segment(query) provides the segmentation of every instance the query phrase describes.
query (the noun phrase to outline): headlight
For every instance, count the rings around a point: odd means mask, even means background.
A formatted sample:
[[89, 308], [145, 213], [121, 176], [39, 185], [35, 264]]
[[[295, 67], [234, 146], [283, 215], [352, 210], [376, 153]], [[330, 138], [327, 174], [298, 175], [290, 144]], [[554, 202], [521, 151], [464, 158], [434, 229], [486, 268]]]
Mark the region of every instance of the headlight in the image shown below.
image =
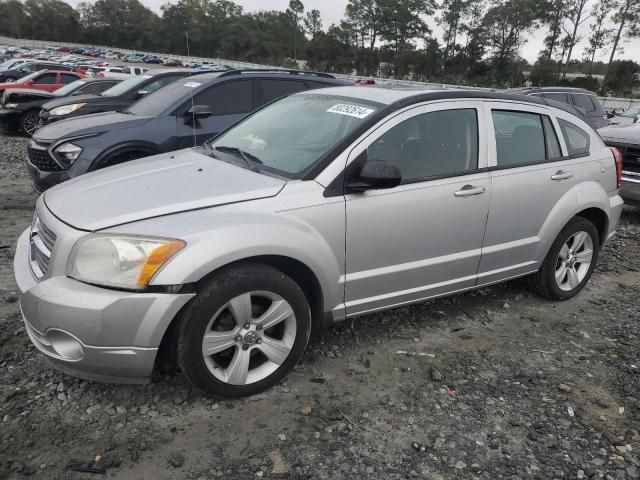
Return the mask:
[[75, 162], [82, 152], [83, 148], [69, 142], [67, 142], [55, 148], [54, 151], [60, 159], [65, 161], [69, 166]]
[[19, 104], [17, 103], [8, 103], [4, 105], [6, 107], [4, 108], [11, 109], [16, 108]]
[[187, 244], [181, 240], [100, 234], [94, 234], [83, 238], [74, 246], [67, 269], [67, 275], [77, 280], [88, 283], [111, 287], [140, 290], [145, 288], [157, 272], [179, 251]]
[[62, 116], [67, 115], [81, 108], [87, 104], [85, 103], [78, 103], [76, 104], [67, 105], [55, 108], [50, 111], [50, 115], [58, 116]]

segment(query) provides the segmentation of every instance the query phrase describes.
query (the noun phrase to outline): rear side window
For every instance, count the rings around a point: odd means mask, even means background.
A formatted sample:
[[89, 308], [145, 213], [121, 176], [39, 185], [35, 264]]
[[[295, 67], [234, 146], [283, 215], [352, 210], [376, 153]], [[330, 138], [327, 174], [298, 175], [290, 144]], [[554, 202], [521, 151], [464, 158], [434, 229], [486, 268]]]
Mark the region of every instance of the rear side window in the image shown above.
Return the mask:
[[405, 121], [389, 130], [369, 146], [367, 154], [370, 159], [383, 160], [396, 165], [401, 171], [403, 182], [409, 182], [432, 177], [460, 174], [476, 170], [478, 165], [478, 131], [476, 109], [457, 109], [440, 111], [419, 115]]
[[326, 83], [317, 81], [311, 81], [307, 80], [306, 83], [309, 89], [314, 89], [325, 88], [335, 86], [330, 83]]
[[558, 93], [552, 92], [550, 93], [545, 93], [542, 95], [546, 98], [557, 101], [565, 103], [570, 103], [565, 93]]
[[497, 157], [497, 165], [501, 167], [544, 162], [546, 158], [545, 138], [541, 115], [532, 113], [509, 111], [500, 111], [494, 110], [492, 113], [496, 139]]
[[575, 105], [583, 109], [588, 113], [593, 113], [596, 109], [594, 104], [590, 95], [584, 94], [573, 94], [572, 97]]
[[64, 73], [62, 74], [61, 75], [61, 83], [65, 84], [69, 84], [79, 79], [78, 78], [78, 77]]
[[590, 136], [583, 130], [574, 124], [562, 119], [558, 119], [559, 124], [570, 156], [580, 156], [589, 154], [590, 144]]
[[278, 98], [297, 92], [302, 91], [307, 89], [305, 84], [301, 81], [291, 80], [265, 79], [261, 81], [263, 92], [263, 103], [268, 103]]
[[206, 91], [201, 93], [195, 97], [195, 104], [210, 105], [213, 115], [227, 115], [245, 113], [250, 113], [253, 109], [253, 82], [250, 80], [242, 80], [238, 81], [232, 81], [210, 88]]

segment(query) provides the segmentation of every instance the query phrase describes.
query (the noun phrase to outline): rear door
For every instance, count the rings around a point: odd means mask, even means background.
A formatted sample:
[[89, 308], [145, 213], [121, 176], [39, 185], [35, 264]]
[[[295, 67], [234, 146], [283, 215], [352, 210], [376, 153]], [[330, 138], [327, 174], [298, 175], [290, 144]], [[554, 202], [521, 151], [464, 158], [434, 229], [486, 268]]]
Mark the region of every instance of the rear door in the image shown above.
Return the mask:
[[[577, 203], [577, 193], [572, 188], [585, 173], [581, 164], [588, 153], [588, 144], [585, 153], [577, 152], [573, 155], [568, 155], [558, 122], [549, 108], [513, 103], [487, 102], [488, 108], [486, 122], [494, 128], [490, 141], [490, 166], [493, 189], [490, 209], [478, 276], [479, 285], [491, 283], [523, 275], [537, 270], [542, 259], [540, 253], [545, 248], [544, 243], [549, 221], [555, 218], [566, 218], [574, 214]], [[575, 195], [575, 199], [562, 197]]]
[[[234, 79], [216, 84], [196, 94], [193, 99], [186, 102], [177, 110], [177, 132], [179, 140], [179, 148], [186, 148], [200, 145], [205, 141], [213, 137], [238, 121], [254, 110], [257, 104], [257, 96], [255, 80], [243, 78], [244, 79]], [[194, 105], [205, 105], [211, 109], [212, 115], [206, 118], [198, 118], [194, 119], [186, 115], [188, 110]]]

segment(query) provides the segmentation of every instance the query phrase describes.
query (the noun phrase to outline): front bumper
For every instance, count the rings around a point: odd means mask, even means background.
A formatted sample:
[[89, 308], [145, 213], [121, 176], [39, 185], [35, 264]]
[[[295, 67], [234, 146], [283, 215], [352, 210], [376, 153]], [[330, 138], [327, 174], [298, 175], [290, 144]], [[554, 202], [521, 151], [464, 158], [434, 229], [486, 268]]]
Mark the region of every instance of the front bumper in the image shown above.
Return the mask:
[[63, 276], [46, 276], [40, 281], [36, 280], [29, 266], [29, 230], [19, 238], [14, 261], [14, 270], [20, 298], [20, 303], [26, 330], [33, 344], [56, 366], [66, 373], [89, 380], [123, 383], [143, 383], [149, 381], [162, 338], [170, 323], [184, 305], [192, 298], [194, 294], [142, 293], [117, 291], [88, 285]]
[[640, 206], [640, 172], [623, 171], [622, 182], [623, 182], [620, 191], [620, 196], [624, 199], [626, 203], [638, 206]]
[[21, 112], [11, 109], [7, 109], [0, 106], [0, 126], [7, 128], [18, 129], [18, 123], [20, 116]]
[[54, 172], [40, 170], [27, 159], [26, 164], [27, 170], [32, 180], [33, 187], [36, 192], [41, 193], [54, 186], [64, 182], [70, 179], [68, 172], [64, 170], [60, 171], [52, 171]]

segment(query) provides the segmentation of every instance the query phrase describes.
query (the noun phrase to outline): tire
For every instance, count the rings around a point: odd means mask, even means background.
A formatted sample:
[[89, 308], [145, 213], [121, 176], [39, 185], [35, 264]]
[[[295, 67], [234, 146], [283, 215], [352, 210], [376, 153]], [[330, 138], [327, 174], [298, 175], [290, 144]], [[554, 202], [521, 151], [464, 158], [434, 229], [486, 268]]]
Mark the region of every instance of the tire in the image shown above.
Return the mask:
[[[233, 399], [256, 394], [275, 385], [289, 373], [302, 357], [308, 343], [311, 330], [311, 316], [308, 302], [302, 290], [292, 279], [273, 267], [260, 264], [249, 264], [223, 269], [206, 283], [195, 298], [181, 314], [177, 329], [176, 351], [178, 365], [187, 378], [206, 395], [219, 398]], [[210, 351], [205, 354], [205, 333]]]
[[22, 114], [19, 121], [19, 130], [25, 135], [31, 137], [38, 127], [38, 116], [39, 114], [37, 110], [30, 110]]
[[561, 231], [552, 245], [541, 267], [537, 273], [528, 278], [529, 287], [535, 292], [541, 296], [551, 300], [566, 300], [576, 295], [586, 284], [590, 278], [598, 260], [600, 241], [598, 232], [594, 224], [584, 217], [574, 217]]

